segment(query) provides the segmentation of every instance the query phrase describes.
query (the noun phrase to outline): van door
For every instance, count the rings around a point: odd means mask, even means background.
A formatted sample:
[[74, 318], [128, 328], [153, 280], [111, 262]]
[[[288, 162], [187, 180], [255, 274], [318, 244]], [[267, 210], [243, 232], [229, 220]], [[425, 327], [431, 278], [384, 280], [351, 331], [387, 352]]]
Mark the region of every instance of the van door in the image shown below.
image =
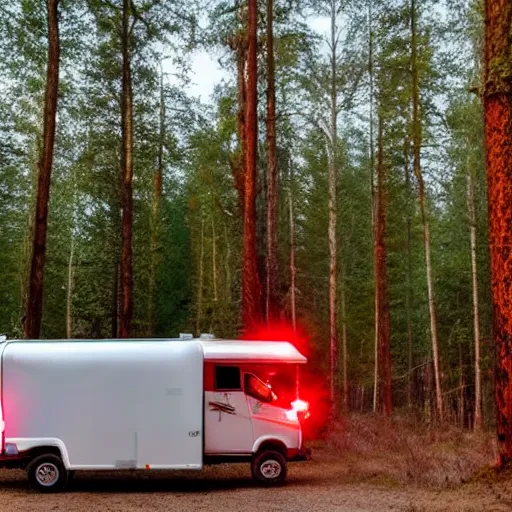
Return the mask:
[[243, 389], [242, 373], [239, 367], [231, 365], [217, 364], [213, 366], [213, 378], [212, 389], [205, 389], [205, 454], [252, 454], [254, 439], [252, 420], [247, 401]]

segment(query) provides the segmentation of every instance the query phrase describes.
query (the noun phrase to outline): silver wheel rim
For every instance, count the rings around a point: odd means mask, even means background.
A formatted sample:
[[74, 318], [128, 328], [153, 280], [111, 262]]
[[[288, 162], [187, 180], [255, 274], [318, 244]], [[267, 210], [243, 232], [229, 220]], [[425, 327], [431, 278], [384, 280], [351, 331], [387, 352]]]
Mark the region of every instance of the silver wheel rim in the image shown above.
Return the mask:
[[59, 478], [60, 473], [58, 468], [54, 463], [45, 462], [38, 466], [35, 473], [36, 479], [40, 485], [45, 487], [49, 487], [55, 484]]
[[260, 467], [261, 474], [267, 479], [274, 479], [278, 477], [281, 473], [282, 469], [281, 465], [277, 460], [269, 459], [262, 463]]

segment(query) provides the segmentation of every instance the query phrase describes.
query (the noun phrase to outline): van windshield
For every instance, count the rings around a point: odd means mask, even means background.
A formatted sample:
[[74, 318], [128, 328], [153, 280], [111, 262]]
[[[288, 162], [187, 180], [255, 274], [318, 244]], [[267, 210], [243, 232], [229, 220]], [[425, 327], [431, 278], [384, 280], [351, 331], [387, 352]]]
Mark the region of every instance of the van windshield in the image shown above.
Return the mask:
[[[258, 367], [246, 368], [246, 375], [252, 375], [255, 380], [251, 379], [251, 383], [255, 384], [251, 387], [256, 394], [258, 389], [263, 396], [269, 396], [269, 390], [271, 398], [266, 401], [278, 407], [288, 409], [292, 401], [296, 399], [296, 369], [294, 365], [267, 365]], [[255, 396], [247, 391], [249, 382], [244, 382], [247, 395]], [[261, 400], [258, 395], [257, 399]]]
[[263, 402], [269, 403], [273, 401], [274, 397], [270, 387], [253, 374], [245, 374], [244, 386], [246, 394]]

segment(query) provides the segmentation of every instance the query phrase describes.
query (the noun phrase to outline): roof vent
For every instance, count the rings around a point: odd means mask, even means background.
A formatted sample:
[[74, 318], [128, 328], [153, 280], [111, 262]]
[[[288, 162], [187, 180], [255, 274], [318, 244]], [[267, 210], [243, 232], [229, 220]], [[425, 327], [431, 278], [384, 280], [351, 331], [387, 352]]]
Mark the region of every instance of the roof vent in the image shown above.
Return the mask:
[[6, 342], [8, 338], [6, 334], [0, 334], [0, 343]]
[[180, 339], [189, 340], [189, 339], [193, 339], [193, 334], [189, 333], [180, 333], [179, 336]]
[[212, 333], [201, 333], [200, 335], [200, 339], [204, 339], [205, 340], [210, 339], [214, 339], [217, 337]]

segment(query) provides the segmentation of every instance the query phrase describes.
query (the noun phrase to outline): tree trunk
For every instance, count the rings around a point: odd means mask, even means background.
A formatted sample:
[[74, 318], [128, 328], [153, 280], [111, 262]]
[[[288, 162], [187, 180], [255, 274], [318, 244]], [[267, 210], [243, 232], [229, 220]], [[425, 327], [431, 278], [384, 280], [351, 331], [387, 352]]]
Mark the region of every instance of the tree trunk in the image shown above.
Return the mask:
[[460, 428], [464, 427], [465, 412], [464, 401], [464, 387], [463, 364], [462, 345], [463, 344], [459, 343], [459, 419], [460, 423], [459, 424]]
[[198, 282], [197, 303], [196, 326], [196, 334], [199, 335], [201, 326], [202, 314], [203, 291], [204, 283], [204, 216], [201, 220], [200, 252], [199, 263]]
[[296, 297], [295, 293], [296, 283], [295, 285], [296, 278], [295, 255], [295, 225], [293, 201], [293, 185], [294, 181], [293, 178], [294, 174], [292, 164], [290, 166], [290, 185], [288, 189], [289, 212], [290, 248], [289, 262], [290, 270], [290, 293], [291, 315], [293, 330], [296, 331]]
[[413, 344], [411, 314], [412, 289], [412, 255], [411, 251], [412, 243], [412, 219], [410, 199], [411, 195], [409, 160], [409, 148], [410, 144], [409, 137], [406, 137], [404, 145], [404, 156], [405, 178], [407, 210], [407, 280], [406, 303], [407, 328], [408, 350], [407, 404], [409, 408], [412, 407], [412, 381], [413, 377], [412, 373], [413, 363]]
[[[293, 163], [290, 158], [289, 166], [290, 172], [290, 180], [288, 190], [289, 214], [289, 226], [290, 248], [289, 258], [290, 278], [290, 303], [292, 327], [295, 333], [297, 328], [296, 315], [296, 278], [295, 255], [295, 221], [293, 201], [294, 191], [294, 176]], [[299, 365], [296, 365], [295, 385], [296, 399], [299, 399], [300, 383], [300, 370]]]
[[369, 143], [370, 149], [370, 171], [371, 205], [372, 240], [374, 259], [374, 358], [374, 374], [373, 397], [373, 413], [377, 412], [378, 402], [379, 364], [378, 360], [379, 332], [379, 295], [377, 291], [377, 277], [376, 216], [376, 199], [374, 178], [375, 170], [374, 137], [374, 80], [373, 57], [373, 2], [370, 0], [369, 5], [368, 20], [369, 34], [369, 54], [368, 67], [370, 86], [370, 124], [369, 128], [370, 134], [370, 139]]
[[278, 186], [276, 133], [275, 102], [275, 69], [273, 39], [273, 0], [267, 0], [267, 118], [267, 192], [267, 261], [266, 269], [267, 273], [266, 300], [266, 322], [278, 316], [278, 307], [277, 278], [278, 274], [277, 253], [277, 206]]
[[477, 238], [476, 233], [476, 216], [474, 194], [474, 184], [475, 178], [473, 168], [468, 169], [468, 186], [467, 197], [468, 213], [470, 229], [470, 241], [472, 280], [473, 312], [474, 341], [475, 365], [475, 395], [474, 426], [475, 430], [481, 429], [482, 425], [482, 408], [481, 385], [481, 368], [480, 345], [480, 332], [478, 286], [477, 257], [476, 242]]
[[331, 114], [330, 153], [328, 175], [328, 233], [329, 255], [329, 307], [330, 329], [330, 396], [333, 415], [336, 411], [336, 394], [337, 352], [337, 317], [336, 313], [337, 303], [337, 200], [337, 118], [337, 45], [336, 37], [337, 35], [336, 18], [337, 13], [336, 0], [331, 0], [331, 80], [330, 103]]
[[414, 172], [418, 182], [420, 211], [424, 235], [424, 245], [426, 265], [427, 283], [430, 323], [431, 338], [433, 355], [435, 386], [436, 406], [437, 415], [441, 421], [443, 418], [443, 411], [442, 394], [440, 376], [440, 368], [437, 329], [436, 310], [433, 286], [429, 224], [425, 199], [424, 183], [421, 170], [421, 165], [420, 154], [422, 139], [422, 129], [420, 115], [420, 98], [417, 55], [417, 38], [416, 9], [415, 0], [411, 0], [411, 61], [412, 83], [412, 105], [413, 127]]
[[343, 275], [343, 269], [341, 270], [342, 275], [341, 280], [342, 282], [340, 294], [341, 324], [342, 355], [342, 395], [341, 399], [343, 411], [348, 411], [348, 345], [347, 327], [346, 314], [346, 294]]
[[120, 265], [117, 261], [118, 261], [118, 256], [116, 256], [116, 261], [114, 268], [114, 273], [112, 287], [112, 299], [111, 322], [111, 334], [112, 338], [116, 338], [118, 335], [119, 313], [119, 285]]
[[256, 177], [257, 143], [258, 130], [257, 121], [257, 0], [248, 0], [248, 32], [247, 73], [245, 102], [245, 152], [244, 201], [243, 269], [242, 282], [242, 320], [245, 331], [258, 324], [262, 320], [261, 307], [261, 288], [257, 264], [256, 233]]
[[24, 330], [25, 338], [39, 338], [40, 334], [43, 308], [43, 290], [47, 229], [48, 207], [50, 192], [51, 176], [53, 161], [59, 78], [60, 48], [58, 17], [58, 10], [59, 0], [47, 0], [48, 26], [48, 56], [44, 114], [43, 143], [38, 166], [38, 179], [34, 226], [34, 232], [26, 316]]
[[217, 283], [218, 279], [217, 264], [217, 258], [216, 237], [216, 233], [214, 213], [212, 211], [212, 270], [213, 292], [213, 299], [216, 303], [218, 300], [218, 292]]
[[131, 62], [131, 29], [129, 25], [131, 14], [131, 0], [123, 0], [122, 43], [122, 96], [121, 100], [122, 106], [122, 152], [121, 161], [122, 183], [122, 244], [120, 282], [121, 302], [118, 337], [125, 338], [131, 336], [131, 328], [133, 309], [133, 273], [132, 250], [133, 204], [132, 182], [133, 178], [133, 116]]
[[153, 176], [153, 204], [151, 218], [150, 265], [149, 288], [149, 306], [148, 317], [149, 335], [154, 336], [156, 327], [155, 322], [155, 310], [156, 276], [158, 264], [158, 256], [160, 240], [160, 209], [163, 181], [163, 155], [165, 140], [165, 107], [163, 81], [163, 71], [161, 71], [160, 84], [159, 131], [159, 142], [157, 162], [157, 166]]
[[66, 336], [68, 339], [72, 338], [72, 309], [73, 287], [74, 254], [75, 248], [75, 242], [73, 233], [72, 231], [71, 236], [70, 252], [68, 264], [68, 279], [67, 290], [66, 313]]
[[383, 120], [380, 114], [378, 128], [377, 184], [376, 199], [376, 276], [376, 289], [378, 297], [378, 374], [379, 386], [378, 395], [381, 409], [385, 416], [390, 416], [392, 411], [391, 363], [390, 342], [390, 327], [389, 302], [387, 276], [387, 258], [385, 241], [386, 219], [386, 200], [383, 149]]
[[484, 97], [486, 158], [488, 189], [489, 227], [493, 316], [493, 335], [496, 351], [495, 392], [497, 433], [500, 463], [504, 465], [512, 461], [512, 273], [510, 243], [512, 236], [512, 137], [512, 87], [510, 79], [512, 75], [512, 59], [510, 41], [510, 34], [512, 30], [512, 6], [509, 0], [486, 0], [485, 5], [486, 24], [485, 45], [485, 86]]
[[226, 302], [231, 305], [232, 299], [232, 289], [231, 264], [231, 246], [226, 224], [224, 224], [224, 232], [226, 253], [225, 262], [225, 284]]

